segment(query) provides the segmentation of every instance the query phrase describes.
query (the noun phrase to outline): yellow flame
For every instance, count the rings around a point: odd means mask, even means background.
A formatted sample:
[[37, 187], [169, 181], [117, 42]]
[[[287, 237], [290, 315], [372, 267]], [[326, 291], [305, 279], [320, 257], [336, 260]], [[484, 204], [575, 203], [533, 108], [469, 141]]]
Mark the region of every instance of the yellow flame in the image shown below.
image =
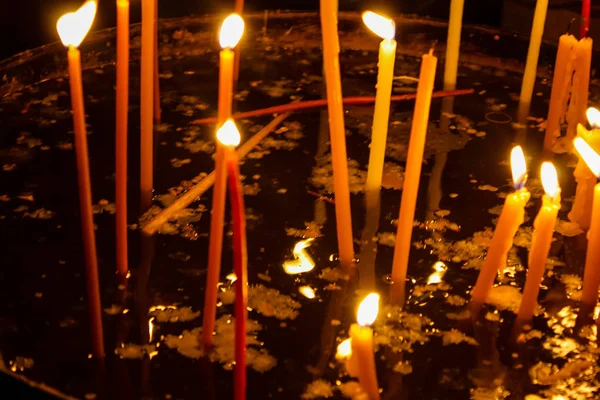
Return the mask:
[[149, 330], [149, 342], [151, 343], [153, 340], [153, 333], [154, 327], [153, 320], [154, 322], [154, 317], [153, 317], [148, 320]]
[[577, 137], [574, 141], [574, 145], [576, 149], [587, 165], [594, 175], [600, 177], [600, 155], [594, 151], [594, 150], [582, 137]]
[[511, 156], [511, 165], [512, 171], [513, 183], [515, 187], [520, 186], [524, 186], [527, 175], [527, 170], [525, 157], [521, 146], [516, 146], [512, 149]]
[[340, 343], [337, 347], [336, 358], [336, 360], [341, 361], [346, 359], [350, 357], [352, 354], [351, 338], [348, 338]]
[[316, 296], [314, 289], [309, 286], [302, 286], [300, 287], [299, 288], [299, 292], [307, 298], [310, 299], [314, 299]]
[[586, 115], [591, 126], [594, 128], [600, 127], [600, 111], [595, 108], [588, 108], [587, 112], [586, 110]]
[[226, 276], [226, 279], [230, 281], [230, 283], [234, 283], [237, 279], [237, 277], [235, 273], [231, 273]]
[[447, 267], [444, 262], [438, 261], [432, 267], [434, 271], [429, 277], [427, 283], [428, 284], [438, 284], [442, 282], [442, 279], [445, 274], [447, 270]]
[[283, 267], [285, 272], [290, 275], [298, 274], [308, 272], [314, 269], [315, 265], [314, 261], [306, 251], [305, 249], [310, 247], [311, 242], [315, 239], [311, 238], [299, 242], [295, 245], [293, 250], [294, 260], [286, 261], [284, 262]]
[[558, 179], [556, 170], [553, 164], [549, 162], [543, 162], [541, 169], [541, 176], [542, 184], [544, 188], [545, 192], [549, 197], [554, 198], [559, 194], [560, 188], [558, 183]]
[[96, 14], [97, 6], [96, 1], [90, 0], [83, 4], [77, 11], [65, 14], [57, 21], [57, 30], [62, 42], [66, 46], [71, 46], [78, 47], [81, 43], [89, 31], [93, 23]]
[[221, 127], [217, 132], [217, 138], [219, 142], [226, 146], [234, 147], [240, 144], [241, 138], [239, 131], [237, 127], [232, 119], [228, 119]]
[[365, 297], [359, 306], [357, 314], [357, 322], [362, 326], [369, 326], [373, 324], [377, 317], [379, 309], [379, 304], [380, 296], [375, 293], [371, 293]]
[[241, 38], [243, 34], [244, 30], [244, 21], [240, 15], [235, 13], [231, 14], [223, 21], [220, 32], [220, 44], [222, 48], [233, 48], [237, 45]]
[[362, 14], [363, 21], [368, 28], [383, 39], [393, 39], [395, 36], [395, 24], [393, 20], [384, 17], [371, 11], [367, 11]]

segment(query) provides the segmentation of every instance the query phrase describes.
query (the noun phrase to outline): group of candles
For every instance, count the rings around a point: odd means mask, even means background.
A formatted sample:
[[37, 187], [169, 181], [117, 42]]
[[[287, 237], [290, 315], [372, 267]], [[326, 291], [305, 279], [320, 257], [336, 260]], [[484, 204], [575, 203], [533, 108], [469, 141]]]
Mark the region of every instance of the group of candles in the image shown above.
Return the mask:
[[[212, 348], [223, 242], [224, 216], [228, 187], [232, 211], [234, 269], [236, 274], [235, 337], [235, 399], [245, 399], [246, 381], [245, 349], [247, 302], [247, 257], [244, 206], [236, 148], [240, 141], [240, 134], [231, 118], [235, 69], [239, 59], [234, 50], [244, 32], [244, 21], [237, 13], [224, 19], [220, 35], [220, 62], [217, 145], [203, 326], [202, 345], [207, 353]], [[584, 37], [578, 42], [571, 34], [560, 38], [548, 120], [546, 147], [554, 146], [565, 113], [570, 126], [567, 135], [581, 156], [575, 174], [578, 184], [572, 219], [589, 232], [582, 302], [589, 310], [595, 308], [600, 280], [600, 271], [596, 267], [600, 260], [600, 184], [596, 183], [600, 173], [600, 130], [587, 131], [581, 124], [587, 102], [591, 57], [591, 39]], [[67, 46], [84, 244], [85, 248], [90, 316], [93, 335], [93, 355], [104, 357], [99, 287], [93, 222], [79, 46], [92, 25], [97, 7], [95, 1], [89, 0], [76, 12], [62, 16], [57, 25], [62, 42]], [[337, 232], [341, 268], [353, 268], [354, 257], [339, 54], [340, 49], [337, 25], [337, 1], [321, 0], [321, 10], [324, 68], [329, 114]], [[393, 290], [392, 300], [401, 304], [405, 296], [405, 285], [412, 231], [437, 60], [432, 51], [423, 55], [410, 138], [392, 270]], [[367, 11], [362, 21], [383, 40], [380, 45], [375, 109], [365, 198], [378, 200], [384, 162], [396, 49], [394, 21]], [[527, 172], [522, 148], [516, 146], [511, 155], [515, 191], [507, 198], [477, 282], [471, 293], [471, 312], [476, 316], [486, 300], [498, 271], [503, 269], [516, 232], [524, 220], [524, 210], [531, 196], [525, 187]], [[127, 274], [127, 222], [126, 211], [128, 75], [129, 49], [129, 0], [117, 0], [118, 18], [117, 45], [117, 186], [117, 271], [121, 277]], [[142, 211], [150, 207], [152, 188], [152, 137], [153, 121], [160, 113], [156, 93], [156, 0], [144, 0], [142, 10], [141, 102], [141, 167]], [[532, 319], [560, 206], [560, 190], [554, 165], [545, 162], [541, 174], [545, 193], [542, 206], [535, 220], [524, 293], [517, 319], [517, 327]], [[358, 378], [370, 399], [379, 399], [373, 349], [373, 334], [370, 326], [376, 318], [379, 296], [372, 293], [359, 306], [358, 321], [349, 331], [350, 341], [342, 343], [338, 353], [347, 358], [347, 371]], [[529, 109], [548, 0], [538, 0], [523, 84], [519, 114]], [[452, 0], [444, 80], [445, 90], [455, 89], [464, 0]], [[589, 22], [589, 9], [589, 1], [584, 1], [584, 21]]]

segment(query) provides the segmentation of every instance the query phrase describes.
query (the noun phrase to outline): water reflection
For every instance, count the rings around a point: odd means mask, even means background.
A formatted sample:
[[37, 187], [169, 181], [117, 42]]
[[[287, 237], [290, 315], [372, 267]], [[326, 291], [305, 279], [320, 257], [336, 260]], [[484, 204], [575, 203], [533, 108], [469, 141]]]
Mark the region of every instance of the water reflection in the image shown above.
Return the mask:
[[365, 193], [365, 205], [366, 209], [365, 216], [365, 225], [361, 237], [361, 249], [358, 257], [359, 261], [358, 265], [359, 277], [359, 289], [366, 291], [374, 291], [376, 278], [375, 275], [375, 264], [377, 253], [377, 241], [373, 240], [378, 231], [381, 209], [380, 192], [375, 193]]

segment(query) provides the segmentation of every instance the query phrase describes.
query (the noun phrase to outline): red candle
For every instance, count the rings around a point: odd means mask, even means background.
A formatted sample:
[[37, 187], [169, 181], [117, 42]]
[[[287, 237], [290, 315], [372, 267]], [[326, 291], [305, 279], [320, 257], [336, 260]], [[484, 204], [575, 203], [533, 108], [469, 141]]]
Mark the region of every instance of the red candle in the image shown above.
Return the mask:
[[232, 212], [234, 264], [234, 271], [236, 275], [235, 290], [236, 295], [235, 302], [235, 345], [234, 400], [244, 400], [246, 396], [246, 330], [247, 308], [247, 259], [246, 226], [244, 203], [241, 184], [238, 158], [234, 148], [240, 143], [240, 134], [233, 120], [229, 119], [217, 133], [218, 140], [224, 146], [225, 160], [227, 168], [227, 176]]
[[583, 0], [582, 3], [581, 27], [580, 34], [580, 38], [583, 38], [587, 36], [589, 31], [590, 18], [591, 4], [591, 0]]

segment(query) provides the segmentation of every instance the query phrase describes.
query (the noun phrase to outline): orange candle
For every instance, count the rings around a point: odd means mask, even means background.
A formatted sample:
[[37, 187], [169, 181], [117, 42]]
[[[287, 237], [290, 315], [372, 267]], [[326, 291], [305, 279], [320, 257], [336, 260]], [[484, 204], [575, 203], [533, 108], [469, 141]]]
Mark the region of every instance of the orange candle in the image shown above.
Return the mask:
[[573, 51], [573, 57], [575, 58], [574, 65], [575, 72], [573, 76], [573, 83], [568, 112], [567, 113], [568, 126], [567, 131], [567, 140], [574, 140], [577, 133], [577, 125], [585, 123], [586, 115], [586, 111], [588, 107], [589, 85], [590, 81], [593, 40], [587, 36], [575, 44]]
[[437, 64], [437, 58], [431, 53], [423, 55], [413, 119], [405, 172], [405, 178], [402, 193], [400, 212], [398, 222], [392, 270], [392, 299], [396, 302], [403, 303], [405, 296], [405, 284], [409, 258], [414, 218], [422, 165], [432, 95]]
[[[221, 264], [224, 220], [226, 195], [227, 170], [225, 160], [225, 151], [218, 140], [215, 158], [215, 181], [213, 192], [209, 245], [208, 270], [205, 291], [205, 300], [203, 320], [203, 344], [206, 352], [212, 347], [214, 326], [216, 317], [216, 307]], [[234, 53], [233, 49], [240, 40], [244, 30], [244, 21], [238, 14], [232, 14], [223, 21], [220, 34], [220, 42], [222, 49], [220, 56], [219, 95], [218, 104], [218, 126], [220, 126], [231, 116], [233, 91]]]
[[158, 0], [155, 0], [154, 30], [154, 50], [155, 54], [154, 59], [154, 94], [153, 92], [154, 110], [153, 116], [155, 122], [160, 123], [161, 119], [160, 89], [159, 64], [159, 47], [158, 24], [159, 20], [158, 9]]
[[145, 0], [142, 2], [141, 67], [140, 85], [141, 87], [141, 101], [140, 105], [141, 111], [140, 117], [141, 133], [141, 143], [140, 147], [141, 155], [140, 179], [141, 199], [141, 211], [144, 212], [150, 208], [152, 202], [153, 182], [153, 128], [154, 84], [155, 43], [154, 39], [155, 2], [157, 0]]
[[116, 181], [115, 189], [116, 195], [116, 233], [117, 273], [122, 276], [126, 276], [128, 271], [128, 249], [127, 202], [127, 152], [128, 130], [129, 86], [129, 0], [117, 0], [117, 46], [116, 75], [117, 79], [116, 90]]
[[541, 173], [542, 181], [545, 192], [542, 206], [534, 222], [534, 232], [532, 238], [532, 243], [529, 255], [527, 276], [522, 299], [515, 324], [516, 333], [523, 325], [531, 321], [537, 303], [537, 299], [552, 241], [558, 213], [560, 209], [560, 190], [556, 170], [552, 163], [546, 162], [542, 164]]
[[74, 128], [74, 135], [77, 165], [82, 234], [85, 255], [88, 302], [88, 309], [92, 334], [92, 353], [95, 357], [104, 358], [104, 350], [102, 324], [102, 316], [95, 237], [92, 207], [91, 185], [89, 171], [89, 163], [82, 83], [81, 61], [78, 47], [88, 32], [94, 20], [97, 7], [95, 1], [88, 1], [76, 12], [66, 14], [58, 20], [57, 29], [63, 44], [68, 47], [68, 54], [69, 76]]
[[[593, 208], [591, 222], [587, 237], [588, 241], [584, 275], [582, 296], [581, 300], [582, 304], [582, 309], [590, 312], [594, 310], [596, 306], [598, 298], [598, 291], [600, 284], [600, 188], [600, 184], [595, 184], [593, 191]], [[583, 138], [577, 137], [574, 143], [577, 151], [596, 177], [600, 177], [600, 156]]]
[[337, 8], [338, 2], [334, 0], [320, 0], [320, 12], [322, 28], [324, 67], [327, 93], [329, 122], [333, 173], [337, 234], [340, 262], [345, 267], [352, 265], [354, 256], [348, 172], [342, 97], [342, 90], [339, 59], [339, 40], [337, 26]]

